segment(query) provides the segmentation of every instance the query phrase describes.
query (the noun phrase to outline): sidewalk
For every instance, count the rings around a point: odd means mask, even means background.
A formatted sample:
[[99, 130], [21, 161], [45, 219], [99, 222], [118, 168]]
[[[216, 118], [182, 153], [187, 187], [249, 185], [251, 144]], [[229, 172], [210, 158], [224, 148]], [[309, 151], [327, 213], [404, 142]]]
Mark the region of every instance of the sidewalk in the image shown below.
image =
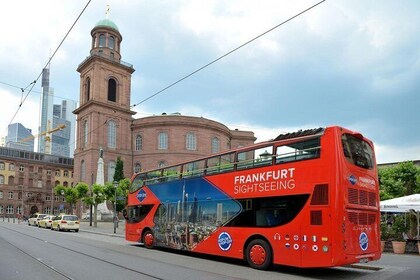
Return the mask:
[[111, 236], [116, 237], [125, 238], [125, 220], [120, 220], [116, 229], [116, 233], [114, 235], [114, 223], [112, 222], [106, 222], [98, 221], [97, 223], [97, 227], [94, 227], [94, 223], [92, 220], [92, 226], [90, 226], [90, 222], [88, 221], [81, 221], [80, 224], [80, 231]]

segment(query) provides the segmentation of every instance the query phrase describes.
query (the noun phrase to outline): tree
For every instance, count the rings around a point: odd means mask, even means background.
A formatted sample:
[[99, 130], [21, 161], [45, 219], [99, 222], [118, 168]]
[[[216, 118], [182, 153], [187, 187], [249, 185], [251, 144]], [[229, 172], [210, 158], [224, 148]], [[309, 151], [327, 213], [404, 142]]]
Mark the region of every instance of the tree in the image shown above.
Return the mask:
[[420, 167], [416, 165], [412, 161], [400, 162], [397, 166], [379, 169], [380, 190], [381, 200], [399, 197], [416, 193], [420, 193]]
[[104, 186], [97, 184], [93, 184], [92, 187], [92, 195], [86, 196], [82, 198], [82, 201], [88, 205], [92, 205], [94, 208], [93, 214], [95, 215], [93, 217], [94, 221], [94, 227], [97, 227], [97, 207], [100, 203], [104, 202], [107, 198], [106, 193], [105, 195], [105, 190]]
[[[411, 161], [406, 161], [398, 164], [398, 165], [391, 167], [379, 169], [378, 173], [379, 177], [380, 187], [380, 199], [385, 200], [393, 198], [400, 197], [417, 193], [420, 193], [420, 167], [416, 165]], [[409, 232], [411, 235], [416, 234], [416, 217], [413, 215], [409, 215], [409, 220], [410, 228]]]
[[116, 165], [113, 180], [115, 182], [119, 182], [125, 178], [123, 172], [124, 167], [124, 163], [121, 159], [120, 157], [117, 157]]
[[54, 189], [55, 194], [59, 196], [61, 195], [64, 196], [66, 202], [70, 204], [71, 209], [71, 213], [74, 214], [74, 206], [77, 202], [78, 201], [78, 197], [77, 190], [73, 188], [69, 187], [65, 187], [61, 185], [57, 185]]

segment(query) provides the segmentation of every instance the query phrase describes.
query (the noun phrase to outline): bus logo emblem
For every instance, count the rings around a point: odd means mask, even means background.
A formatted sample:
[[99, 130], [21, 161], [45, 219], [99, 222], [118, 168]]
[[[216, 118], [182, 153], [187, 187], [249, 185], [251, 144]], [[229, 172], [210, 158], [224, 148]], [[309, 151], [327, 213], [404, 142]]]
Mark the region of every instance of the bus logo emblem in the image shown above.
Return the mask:
[[353, 185], [355, 185], [357, 181], [356, 177], [353, 175], [352, 174], [349, 178], [350, 183]]
[[362, 232], [359, 237], [359, 242], [360, 248], [364, 251], [366, 251], [368, 248], [369, 243], [368, 241], [368, 237], [366, 233], [364, 232]]
[[231, 236], [226, 232], [222, 232], [218, 237], [218, 244], [219, 248], [223, 251], [228, 251], [231, 247], [233, 242]]
[[142, 188], [142, 191], [141, 189], [137, 195], [137, 199], [141, 202], [146, 198], [146, 193]]

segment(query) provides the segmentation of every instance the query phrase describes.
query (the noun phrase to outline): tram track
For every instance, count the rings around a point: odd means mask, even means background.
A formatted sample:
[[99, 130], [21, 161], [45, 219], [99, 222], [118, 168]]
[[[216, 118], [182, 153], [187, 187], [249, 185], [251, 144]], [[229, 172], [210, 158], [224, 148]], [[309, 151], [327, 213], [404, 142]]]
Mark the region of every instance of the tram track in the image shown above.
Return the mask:
[[[142, 271], [137, 270], [120, 264], [115, 263], [105, 259], [75, 250], [59, 244], [49, 241], [15, 230], [0, 225], [0, 227], [6, 230], [37, 240], [41, 242], [46, 242], [49, 244], [68, 251], [99, 261], [109, 265], [123, 269], [137, 274], [144, 277], [149, 277], [150, 279], [165, 280], [164, 278], [161, 278]], [[2, 238], [4, 242], [15, 248], [20, 252], [24, 254], [39, 263], [44, 267], [49, 270], [67, 279], [75, 279], [67, 273], [60, 271], [41, 259], [16, 245]]]

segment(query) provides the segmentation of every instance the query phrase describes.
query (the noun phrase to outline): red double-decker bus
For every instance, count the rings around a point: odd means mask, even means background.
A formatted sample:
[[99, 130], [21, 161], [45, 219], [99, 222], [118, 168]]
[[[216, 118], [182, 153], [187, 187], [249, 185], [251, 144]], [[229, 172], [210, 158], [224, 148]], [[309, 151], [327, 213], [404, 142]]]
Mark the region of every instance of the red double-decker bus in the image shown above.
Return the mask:
[[272, 263], [300, 267], [329, 267], [376, 260], [381, 257], [380, 236], [379, 188], [373, 143], [361, 134], [341, 127], [334, 126], [279, 135], [273, 140], [175, 165], [139, 173], [133, 176], [126, 211], [126, 240], [142, 242], [147, 249], [157, 246], [247, 260], [250, 266], [259, 269], [267, 269]]

